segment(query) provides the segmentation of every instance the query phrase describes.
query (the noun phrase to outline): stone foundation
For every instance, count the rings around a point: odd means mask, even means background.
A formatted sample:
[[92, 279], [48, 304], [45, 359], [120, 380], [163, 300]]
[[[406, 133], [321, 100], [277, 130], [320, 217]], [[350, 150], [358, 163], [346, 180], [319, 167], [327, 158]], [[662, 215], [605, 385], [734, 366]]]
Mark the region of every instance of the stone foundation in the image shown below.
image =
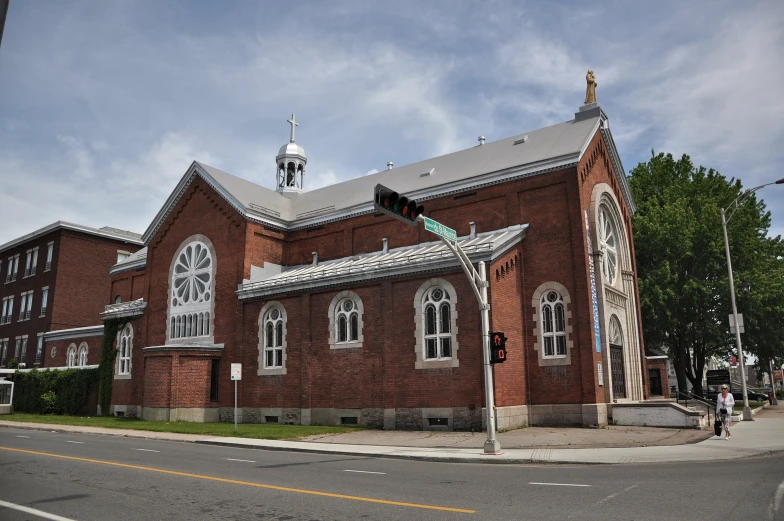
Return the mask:
[[[528, 426], [529, 422], [528, 407], [524, 405], [520, 406], [505, 406], [496, 408], [496, 430], [510, 430]], [[486, 430], [486, 408], [481, 408], [481, 430]]]
[[204, 423], [219, 421], [219, 408], [164, 408], [144, 407], [142, 414], [142, 419], [150, 421], [182, 421]]
[[110, 416], [119, 416], [133, 418], [142, 418], [142, 407], [135, 405], [112, 405], [110, 408]]

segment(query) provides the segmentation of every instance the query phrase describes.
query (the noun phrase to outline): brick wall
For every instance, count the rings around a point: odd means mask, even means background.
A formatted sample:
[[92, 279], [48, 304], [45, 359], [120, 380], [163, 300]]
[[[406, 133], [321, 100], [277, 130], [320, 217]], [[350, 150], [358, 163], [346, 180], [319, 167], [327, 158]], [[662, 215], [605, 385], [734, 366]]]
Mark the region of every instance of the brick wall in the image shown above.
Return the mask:
[[[45, 366], [50, 367], [63, 367], [67, 366], [67, 351], [70, 346], [76, 347], [77, 356], [76, 360], [78, 365], [78, 359], [79, 349], [84, 342], [88, 347], [88, 354], [87, 365], [96, 365], [100, 363], [101, 353], [102, 336], [87, 336], [84, 337], [44, 342], [43, 357], [45, 360]], [[31, 340], [28, 346], [28, 357], [34, 357], [37, 344], [37, 338]], [[51, 357], [53, 348], [55, 351], [55, 356]]]

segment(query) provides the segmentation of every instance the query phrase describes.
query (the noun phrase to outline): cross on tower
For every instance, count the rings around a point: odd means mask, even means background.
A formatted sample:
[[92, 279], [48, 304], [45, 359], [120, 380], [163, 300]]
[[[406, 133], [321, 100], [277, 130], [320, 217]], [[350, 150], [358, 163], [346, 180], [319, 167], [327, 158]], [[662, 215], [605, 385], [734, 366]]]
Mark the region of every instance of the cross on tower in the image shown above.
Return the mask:
[[286, 121], [291, 124], [291, 127], [290, 142], [293, 143], [295, 142], [295, 127], [300, 125], [295, 121], [295, 114], [292, 114], [292, 118]]

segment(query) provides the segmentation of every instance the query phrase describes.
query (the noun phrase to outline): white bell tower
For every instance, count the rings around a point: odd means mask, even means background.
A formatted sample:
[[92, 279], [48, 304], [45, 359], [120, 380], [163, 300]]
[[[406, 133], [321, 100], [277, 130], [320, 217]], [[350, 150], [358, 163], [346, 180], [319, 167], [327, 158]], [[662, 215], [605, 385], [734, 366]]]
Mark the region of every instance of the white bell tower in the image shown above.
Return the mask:
[[303, 147], [295, 143], [295, 128], [300, 125], [295, 121], [295, 114], [292, 114], [291, 119], [287, 120], [291, 127], [289, 143], [281, 147], [276, 158], [276, 190], [284, 195], [291, 196], [302, 193], [303, 189], [305, 171], [307, 158]]

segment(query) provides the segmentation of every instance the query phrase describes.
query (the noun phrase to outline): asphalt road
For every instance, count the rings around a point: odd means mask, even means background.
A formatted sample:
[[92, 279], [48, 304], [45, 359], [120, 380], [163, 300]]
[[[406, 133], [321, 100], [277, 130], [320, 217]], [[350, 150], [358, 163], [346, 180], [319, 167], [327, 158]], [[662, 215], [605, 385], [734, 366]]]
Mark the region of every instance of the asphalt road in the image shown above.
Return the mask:
[[[474, 520], [600, 520], [604, 521], [706, 519], [763, 521], [773, 519], [784, 520], [784, 455], [723, 462], [591, 466], [454, 464], [232, 448], [93, 435], [83, 435], [4, 428], [0, 429], [0, 519], [7, 521], [51, 519], [58, 520], [188, 520], [211, 519], [266, 520]], [[18, 508], [34, 509], [31, 514]]]

